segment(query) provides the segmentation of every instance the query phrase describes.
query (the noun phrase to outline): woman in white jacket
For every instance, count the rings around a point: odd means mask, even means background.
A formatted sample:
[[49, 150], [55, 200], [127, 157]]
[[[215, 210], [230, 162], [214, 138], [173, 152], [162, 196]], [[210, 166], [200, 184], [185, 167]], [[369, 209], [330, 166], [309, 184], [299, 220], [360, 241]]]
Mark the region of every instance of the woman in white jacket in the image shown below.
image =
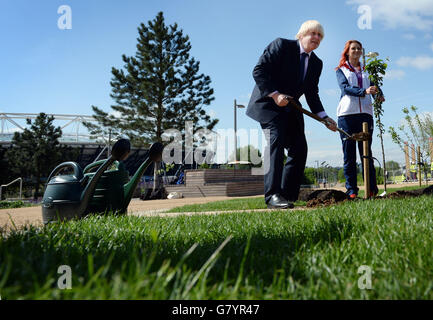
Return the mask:
[[[346, 42], [338, 67], [336, 69], [337, 80], [341, 91], [341, 98], [337, 108], [338, 126], [350, 134], [358, 133], [362, 131], [362, 123], [367, 121], [371, 137], [372, 137], [374, 125], [373, 120], [373, 112], [371, 96], [379, 92], [378, 88], [370, 82], [368, 73], [364, 70], [364, 66], [360, 62], [360, 58], [362, 54], [362, 44], [356, 40], [350, 40]], [[344, 157], [344, 173], [346, 180], [346, 187], [348, 196], [352, 199], [356, 198], [359, 190], [357, 186], [356, 153], [356, 141], [346, 140], [344, 135], [341, 135]], [[373, 161], [370, 157], [369, 164], [371, 196], [375, 196], [378, 192], [376, 181], [376, 175]], [[358, 142], [358, 148], [361, 160], [363, 156], [363, 149], [362, 142]], [[372, 141], [370, 138], [369, 143], [369, 154], [372, 155], [371, 146]]]

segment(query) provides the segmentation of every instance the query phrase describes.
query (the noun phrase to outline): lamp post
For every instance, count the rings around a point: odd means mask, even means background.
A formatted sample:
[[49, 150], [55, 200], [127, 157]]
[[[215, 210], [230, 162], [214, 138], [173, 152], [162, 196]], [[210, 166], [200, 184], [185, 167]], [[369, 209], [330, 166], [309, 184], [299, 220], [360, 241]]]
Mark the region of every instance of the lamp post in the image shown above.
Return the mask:
[[327, 182], [329, 188], [330, 185], [329, 178], [331, 166], [328, 164], [326, 164], [326, 184]]
[[370, 52], [367, 54], [365, 54], [365, 50], [363, 47], [363, 61], [364, 67], [366, 63], [365, 58], [366, 57], [370, 58], [374, 58], [380, 55], [379, 54], [378, 52]]
[[325, 187], [325, 175], [326, 161], [323, 161], [321, 164], [322, 171], [321, 174], [322, 178], [322, 182], [324, 185], [324, 189]]
[[238, 105], [235, 98], [234, 103], [234, 145], [235, 159], [235, 163], [237, 160], [237, 108], [245, 108], [245, 106], [243, 105]]

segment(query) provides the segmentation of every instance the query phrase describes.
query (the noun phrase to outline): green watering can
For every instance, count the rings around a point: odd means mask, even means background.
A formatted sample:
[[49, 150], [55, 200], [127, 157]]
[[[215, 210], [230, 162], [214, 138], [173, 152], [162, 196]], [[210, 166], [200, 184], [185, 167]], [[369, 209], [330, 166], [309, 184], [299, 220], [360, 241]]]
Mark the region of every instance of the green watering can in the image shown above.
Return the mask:
[[[122, 161], [126, 159], [130, 151], [130, 142], [126, 139], [120, 139], [113, 147], [111, 156], [107, 159], [92, 163], [83, 170], [76, 162], [66, 162], [59, 165], [53, 170], [48, 179], [47, 186], [42, 201], [42, 216], [44, 224], [60, 220], [67, 220], [75, 218], [80, 218], [90, 213], [103, 213], [111, 211], [117, 214], [124, 214], [126, 212], [134, 191], [141, 177], [150, 164], [155, 161], [160, 161], [162, 157], [163, 145], [160, 143], [155, 143], [150, 147], [148, 158], [144, 161], [130, 180], [128, 174]], [[74, 174], [64, 175], [56, 175], [66, 168], [71, 168]], [[91, 171], [96, 169], [96, 173]]]

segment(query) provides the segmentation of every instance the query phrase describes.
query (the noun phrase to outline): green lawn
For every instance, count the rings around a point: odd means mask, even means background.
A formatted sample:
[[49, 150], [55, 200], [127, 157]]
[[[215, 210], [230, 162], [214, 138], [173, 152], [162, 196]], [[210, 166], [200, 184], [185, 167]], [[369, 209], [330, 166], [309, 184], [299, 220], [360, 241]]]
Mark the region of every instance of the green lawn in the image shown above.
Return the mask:
[[[3, 299], [433, 299], [433, 243], [431, 239], [433, 228], [433, 196], [424, 196], [418, 198], [348, 202], [340, 205], [312, 210], [299, 210], [264, 212], [244, 212], [206, 216], [180, 216], [171, 218], [115, 217], [92, 217], [39, 229], [31, 227], [0, 236], [0, 294]], [[56, 272], [61, 265], [69, 265], [72, 271], [72, 290], [61, 290], [57, 288], [58, 279], [63, 275]], [[363, 273], [357, 274], [362, 265], [372, 269], [372, 289], [359, 289], [358, 282]]]
[[[198, 204], [186, 205], [174, 208], [166, 211], [170, 213], [183, 212], [200, 212], [221, 211], [242, 210], [265, 209], [267, 208], [262, 195], [259, 197], [251, 197], [245, 198], [211, 202], [210, 203]], [[391, 184], [387, 189], [388, 194], [395, 191], [400, 190], [412, 190], [421, 188], [417, 185], [415, 186], [411, 186], [400, 188], [393, 188]], [[304, 206], [307, 204], [303, 201], [295, 201], [295, 207]], [[358, 196], [360, 198], [364, 198], [364, 191], [360, 189]], [[385, 190], [379, 189], [378, 196]], [[427, 187], [424, 184], [422, 187], [423, 188]]]
[[[267, 209], [263, 196], [259, 197], [254, 197], [242, 198], [220, 201], [211, 202], [202, 204], [198, 204], [186, 205], [174, 208], [166, 211], [167, 212], [194, 212], [217, 211], [245, 210], [263, 209]], [[305, 206], [306, 203], [302, 201], [297, 201], [294, 206]]]

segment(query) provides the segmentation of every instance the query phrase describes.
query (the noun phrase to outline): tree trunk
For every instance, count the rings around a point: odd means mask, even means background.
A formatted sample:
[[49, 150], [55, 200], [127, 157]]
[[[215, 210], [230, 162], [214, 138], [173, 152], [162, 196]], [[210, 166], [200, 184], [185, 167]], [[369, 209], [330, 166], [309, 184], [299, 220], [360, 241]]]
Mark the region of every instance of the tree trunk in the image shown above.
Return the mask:
[[[156, 129], [156, 136], [157, 142], [162, 142], [162, 119], [163, 109], [162, 98], [158, 103], [157, 118]], [[162, 162], [158, 161], [154, 163], [154, 178], [153, 193], [155, 196], [161, 187], [161, 183], [160, 178], [158, 172], [161, 167], [161, 163]]]
[[384, 185], [384, 189], [385, 193], [387, 191], [386, 174], [386, 167], [385, 156], [383, 140], [382, 132], [380, 132], [380, 135], [381, 145], [383, 160], [382, 158], [383, 163], [383, 167]]
[[39, 195], [39, 190], [40, 180], [39, 176], [36, 176], [35, 188], [34, 199], [35, 200], [37, 200]]
[[159, 175], [158, 172], [160, 167], [160, 163], [159, 161], [154, 163], [154, 178], [153, 189], [153, 193], [157, 193], [156, 192], [160, 187]]

